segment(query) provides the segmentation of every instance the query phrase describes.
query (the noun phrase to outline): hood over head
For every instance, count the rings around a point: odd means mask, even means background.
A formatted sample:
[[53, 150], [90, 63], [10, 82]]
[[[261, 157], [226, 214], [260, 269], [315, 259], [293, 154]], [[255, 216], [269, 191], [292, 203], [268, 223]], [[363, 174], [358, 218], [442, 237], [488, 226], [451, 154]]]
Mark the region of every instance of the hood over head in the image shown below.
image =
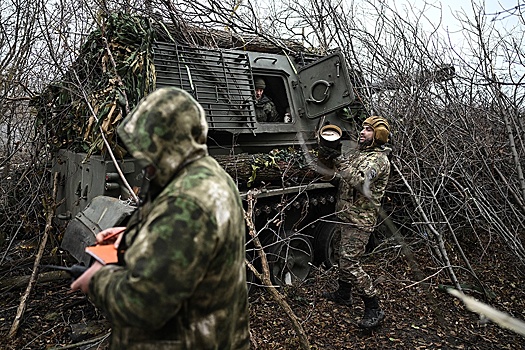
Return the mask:
[[116, 131], [132, 156], [140, 162], [143, 167], [153, 165], [156, 169], [156, 174], [153, 181], [158, 185], [165, 186], [170, 180], [184, 165], [208, 154], [206, 143], [208, 127], [203, 109], [197, 101], [184, 90], [173, 87], [158, 89], [143, 99], [123, 121]]

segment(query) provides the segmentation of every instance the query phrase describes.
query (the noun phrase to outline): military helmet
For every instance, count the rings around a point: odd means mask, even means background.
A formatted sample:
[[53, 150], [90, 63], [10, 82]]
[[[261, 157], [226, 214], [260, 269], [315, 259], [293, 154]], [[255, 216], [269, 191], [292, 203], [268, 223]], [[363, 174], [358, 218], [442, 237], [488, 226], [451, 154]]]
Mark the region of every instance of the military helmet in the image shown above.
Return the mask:
[[256, 77], [254, 81], [255, 87], [255, 89], [265, 89], [266, 85], [264, 79], [259, 77], [257, 79]]
[[379, 145], [385, 144], [388, 140], [390, 132], [390, 126], [386, 118], [379, 116], [371, 116], [363, 121], [363, 126], [368, 125], [372, 127], [374, 131], [374, 142]]

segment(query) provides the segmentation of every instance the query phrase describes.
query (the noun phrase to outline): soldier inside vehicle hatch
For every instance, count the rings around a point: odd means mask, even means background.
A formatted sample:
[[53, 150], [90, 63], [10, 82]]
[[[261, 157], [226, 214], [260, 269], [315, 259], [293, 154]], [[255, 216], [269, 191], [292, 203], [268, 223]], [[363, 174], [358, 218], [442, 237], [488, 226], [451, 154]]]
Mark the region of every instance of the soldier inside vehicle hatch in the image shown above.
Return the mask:
[[283, 118], [279, 114], [276, 107], [274, 102], [267, 96], [263, 93], [266, 88], [266, 83], [264, 79], [260, 77], [256, 77], [254, 80], [255, 88], [255, 108], [256, 118], [258, 122], [283, 122]]

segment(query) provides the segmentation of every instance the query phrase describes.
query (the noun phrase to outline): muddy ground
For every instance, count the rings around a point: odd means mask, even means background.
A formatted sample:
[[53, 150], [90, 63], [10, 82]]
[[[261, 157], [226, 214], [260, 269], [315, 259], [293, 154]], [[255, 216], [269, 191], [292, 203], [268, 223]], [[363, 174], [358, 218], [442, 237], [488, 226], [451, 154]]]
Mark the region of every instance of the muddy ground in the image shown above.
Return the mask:
[[[387, 316], [382, 326], [372, 331], [362, 331], [356, 325], [363, 312], [362, 303], [357, 299], [353, 308], [343, 307], [323, 299], [320, 293], [335, 287], [335, 268], [327, 269], [315, 267], [307, 280], [283, 289], [282, 294], [299, 318], [313, 349], [525, 349], [525, 337], [502, 328], [470, 311], [458, 300], [446, 292], [446, 288], [452, 285], [445, 269], [436, 267], [436, 262], [426, 245], [414, 241], [408, 244], [413, 255], [410, 259], [402, 251], [398, 243], [392, 242], [381, 246], [367, 257], [365, 269], [369, 271], [381, 290], [383, 306]], [[37, 283], [29, 297], [26, 309], [16, 336], [11, 339], [7, 338], [27, 283], [12, 284], [12, 278], [30, 274], [33, 268], [35, 246], [22, 242], [12, 248], [1, 266], [0, 349], [106, 349], [110, 326], [92, 304], [79, 292], [69, 293], [69, 279], [63, 274], [54, 276], [52, 281]], [[523, 266], [509, 253], [506, 245], [492, 241], [485, 246], [471, 242], [467, 253], [475, 270], [477, 279], [460, 267], [455, 269], [466, 293], [518, 318], [525, 319], [525, 296]], [[298, 341], [290, 322], [278, 305], [264, 289], [253, 286], [250, 296], [250, 313], [252, 349], [299, 349]], [[71, 264], [70, 258], [64, 253], [50, 251], [44, 256], [43, 263]], [[482, 282], [484, 292], [477, 281]]]

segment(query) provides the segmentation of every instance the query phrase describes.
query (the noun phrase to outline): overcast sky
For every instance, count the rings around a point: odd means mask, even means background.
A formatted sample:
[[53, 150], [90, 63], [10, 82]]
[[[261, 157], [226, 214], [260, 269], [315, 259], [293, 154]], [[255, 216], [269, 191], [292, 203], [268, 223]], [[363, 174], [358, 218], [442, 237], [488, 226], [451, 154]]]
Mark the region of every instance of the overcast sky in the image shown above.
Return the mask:
[[[396, 3], [407, 3], [412, 5], [418, 9], [426, 9], [425, 14], [428, 14], [428, 18], [436, 24], [440, 21], [440, 12], [438, 8], [441, 3], [442, 10], [442, 28], [449, 31], [451, 33], [455, 33], [461, 30], [461, 24], [456, 17], [463, 18], [467, 15], [471, 19], [473, 15], [471, 0], [429, 0], [425, 1], [421, 0], [397, 0]], [[498, 27], [504, 27], [510, 30], [514, 26], [518, 24], [518, 20], [516, 16], [512, 16], [508, 11], [506, 14], [505, 10], [511, 10], [516, 8], [520, 3], [525, 5], [525, 0], [473, 0], [477, 3], [485, 7], [485, 12], [489, 19], [496, 18]], [[424, 7], [425, 2], [435, 6], [433, 9], [432, 6]], [[525, 11], [524, 7], [521, 11]]]

